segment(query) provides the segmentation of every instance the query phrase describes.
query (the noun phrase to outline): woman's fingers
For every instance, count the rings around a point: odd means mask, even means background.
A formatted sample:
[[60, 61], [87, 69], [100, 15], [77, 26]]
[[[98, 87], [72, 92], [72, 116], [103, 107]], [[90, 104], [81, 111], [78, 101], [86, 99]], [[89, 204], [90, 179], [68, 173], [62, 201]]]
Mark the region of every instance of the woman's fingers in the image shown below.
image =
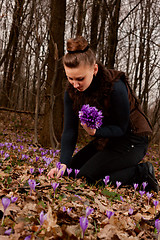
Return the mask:
[[61, 170], [60, 168], [59, 172], [57, 168], [52, 168], [47, 175], [49, 178], [54, 178], [55, 177], [55, 173], [57, 178], [59, 178], [61, 175], [63, 170], [63, 175], [67, 167], [65, 164], [61, 164]]
[[66, 169], [66, 165], [64, 164], [63, 163], [62, 167], [57, 174], [57, 178], [58, 178], [62, 175], [61, 174], [63, 170], [63, 175]]
[[57, 168], [52, 168], [54, 169], [51, 169], [47, 175], [49, 178], [54, 178], [54, 176], [57, 172]]

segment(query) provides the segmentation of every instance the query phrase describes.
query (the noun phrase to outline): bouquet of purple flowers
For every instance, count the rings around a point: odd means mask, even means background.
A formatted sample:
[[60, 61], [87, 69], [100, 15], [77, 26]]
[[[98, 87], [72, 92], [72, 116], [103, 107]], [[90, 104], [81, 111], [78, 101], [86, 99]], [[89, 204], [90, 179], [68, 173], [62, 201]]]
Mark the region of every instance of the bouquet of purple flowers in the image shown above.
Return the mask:
[[79, 118], [82, 124], [86, 124], [89, 127], [93, 129], [98, 129], [102, 124], [102, 117], [103, 119], [102, 111], [97, 111], [99, 110], [95, 107], [90, 107], [89, 104], [86, 104], [85, 106], [84, 104], [79, 112]]

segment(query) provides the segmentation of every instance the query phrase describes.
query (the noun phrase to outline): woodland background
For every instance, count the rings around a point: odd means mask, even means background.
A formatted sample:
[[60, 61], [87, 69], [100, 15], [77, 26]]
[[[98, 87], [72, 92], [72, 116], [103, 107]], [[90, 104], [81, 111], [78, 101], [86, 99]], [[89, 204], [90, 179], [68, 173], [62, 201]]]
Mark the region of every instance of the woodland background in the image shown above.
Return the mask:
[[30, 114], [34, 120], [34, 142], [39, 143], [43, 146], [57, 148], [59, 145], [63, 128], [63, 99], [65, 83], [66, 81], [61, 60], [64, 53], [66, 52], [65, 47], [66, 40], [77, 35], [82, 35], [87, 38], [92, 48], [95, 52], [98, 60], [105, 64], [107, 68], [114, 68], [120, 70], [125, 71], [129, 77], [131, 85], [136, 92], [142, 104], [144, 111], [149, 117], [154, 129], [154, 133], [152, 139], [154, 143], [159, 141], [160, 135], [159, 131], [160, 123], [160, 65], [159, 61], [160, 53], [160, 24], [160, 5], [159, 0], [42, 0], [0, 0], [0, 110], [13, 112]]

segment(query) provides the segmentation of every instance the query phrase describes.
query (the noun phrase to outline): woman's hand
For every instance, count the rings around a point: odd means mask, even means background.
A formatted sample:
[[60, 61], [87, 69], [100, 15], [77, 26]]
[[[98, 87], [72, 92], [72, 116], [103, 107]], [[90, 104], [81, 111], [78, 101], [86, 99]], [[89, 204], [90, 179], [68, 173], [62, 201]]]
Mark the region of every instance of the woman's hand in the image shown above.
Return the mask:
[[51, 169], [47, 175], [49, 178], [54, 178], [56, 174], [56, 178], [59, 178], [61, 175], [62, 170], [64, 175], [64, 173], [67, 167], [65, 164], [61, 164], [61, 168], [59, 171], [57, 167], [56, 169], [56, 167]]
[[94, 136], [96, 132], [96, 129], [93, 129], [89, 127], [85, 124], [81, 124], [82, 126], [90, 136]]

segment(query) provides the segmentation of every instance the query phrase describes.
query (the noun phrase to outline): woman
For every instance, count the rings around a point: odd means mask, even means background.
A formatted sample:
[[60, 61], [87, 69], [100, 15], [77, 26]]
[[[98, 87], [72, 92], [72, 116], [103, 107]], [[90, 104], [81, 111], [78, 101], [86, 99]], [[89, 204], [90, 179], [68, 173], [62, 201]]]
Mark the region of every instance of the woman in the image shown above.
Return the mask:
[[[94, 182], [103, 178], [109, 174], [110, 180], [114, 185], [117, 180], [126, 185], [136, 183], [148, 182], [148, 189], [158, 192], [159, 188], [154, 173], [154, 169], [151, 163], [139, 163], [145, 155], [148, 147], [148, 134], [152, 133], [151, 127], [148, 120], [142, 111], [138, 102], [128, 83], [126, 75], [122, 72], [107, 69], [101, 64], [97, 64], [95, 56], [93, 52], [88, 45], [88, 42], [81, 36], [74, 39], [68, 39], [67, 46], [68, 53], [64, 56], [63, 61], [64, 67], [68, 82], [64, 98], [64, 129], [61, 142], [61, 155], [60, 157], [61, 167], [60, 171], [55, 168], [51, 169], [48, 175], [51, 179], [56, 174], [58, 179], [61, 175], [61, 171], [65, 172], [66, 168], [79, 169], [80, 171], [77, 176], [79, 178], [83, 176], [90, 182]], [[96, 107], [103, 112], [103, 125], [98, 129], [91, 129], [85, 124], [82, 126], [89, 135], [93, 136], [93, 140], [76, 154], [72, 156], [76, 145], [78, 133], [78, 114], [83, 104], [88, 104]]]

